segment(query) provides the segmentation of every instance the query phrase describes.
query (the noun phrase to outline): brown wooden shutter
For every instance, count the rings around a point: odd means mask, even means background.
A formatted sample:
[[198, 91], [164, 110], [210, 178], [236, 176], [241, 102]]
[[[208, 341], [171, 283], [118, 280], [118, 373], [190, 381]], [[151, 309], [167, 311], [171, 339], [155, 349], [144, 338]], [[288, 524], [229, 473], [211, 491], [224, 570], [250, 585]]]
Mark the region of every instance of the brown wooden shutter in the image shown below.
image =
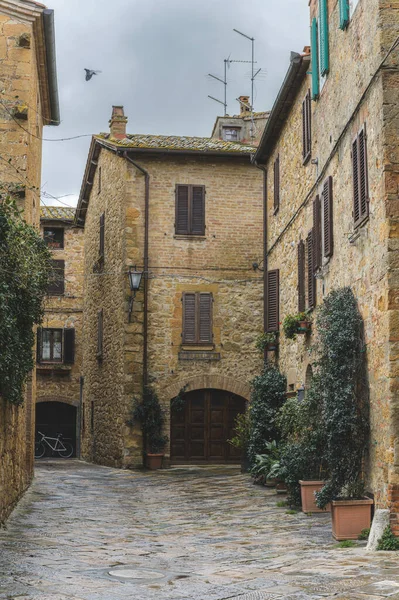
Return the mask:
[[41, 363], [42, 357], [42, 328], [39, 327], [37, 330], [37, 340], [36, 353], [36, 357], [37, 363]]
[[354, 204], [353, 215], [355, 227], [361, 224], [369, 215], [369, 201], [368, 178], [367, 143], [366, 126], [365, 124], [352, 144], [353, 187]]
[[99, 227], [99, 257], [103, 259], [105, 254], [105, 213], [100, 214]]
[[307, 239], [307, 258], [308, 274], [307, 272], [308, 280], [308, 308], [314, 308], [316, 305], [316, 280], [314, 274], [314, 244], [313, 240], [314, 234], [313, 230], [308, 233]]
[[52, 271], [48, 288], [48, 295], [56, 296], [59, 295], [63, 295], [65, 290], [64, 276], [65, 268], [65, 260], [52, 260]]
[[278, 155], [274, 163], [274, 213], [277, 213], [279, 209], [280, 203], [280, 162], [279, 157]]
[[192, 344], [196, 343], [197, 336], [196, 335], [196, 293], [183, 293], [183, 334], [182, 336], [184, 344]]
[[302, 127], [303, 149], [303, 163], [307, 162], [311, 155], [311, 95], [309, 90], [302, 104]]
[[324, 257], [331, 257], [333, 253], [333, 180], [331, 176], [325, 180], [323, 188], [323, 223], [324, 245]]
[[64, 364], [74, 364], [75, 360], [75, 328], [64, 328]]
[[313, 253], [313, 267], [314, 271], [320, 268], [322, 264], [321, 232], [321, 203], [319, 195], [317, 195], [313, 202]]
[[305, 270], [305, 245], [302, 239], [298, 245], [298, 312], [304, 312], [306, 307], [305, 286], [305, 279], [306, 275]]
[[277, 332], [279, 329], [279, 270], [272, 270], [267, 273], [268, 279], [268, 287], [267, 310], [267, 328], [268, 332]]
[[191, 193], [191, 222], [190, 233], [197, 235], [205, 235], [205, 186], [192, 186]]
[[198, 325], [199, 337], [198, 342], [207, 344], [212, 343], [213, 339], [212, 330], [212, 303], [213, 301], [211, 293], [200, 293], [198, 296], [198, 311], [199, 327]]
[[98, 311], [97, 326], [97, 358], [102, 360], [103, 356], [103, 309], [102, 309]]
[[175, 218], [176, 222], [175, 227], [175, 234], [185, 235], [189, 234], [189, 185], [176, 185], [176, 214]]

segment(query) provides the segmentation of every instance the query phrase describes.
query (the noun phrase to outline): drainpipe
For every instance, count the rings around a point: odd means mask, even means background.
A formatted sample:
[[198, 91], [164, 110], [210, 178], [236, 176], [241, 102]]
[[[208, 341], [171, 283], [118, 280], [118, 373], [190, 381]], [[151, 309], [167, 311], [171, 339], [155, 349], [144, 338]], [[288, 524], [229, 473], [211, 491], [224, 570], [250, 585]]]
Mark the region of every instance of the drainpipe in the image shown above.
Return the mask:
[[[263, 172], [263, 269], [264, 291], [264, 305], [263, 310], [264, 324], [263, 322], [264, 333], [267, 333], [268, 327], [268, 313], [267, 309], [268, 305], [268, 250], [267, 246], [268, 238], [268, 228], [267, 195], [267, 169], [264, 165], [259, 165], [255, 159], [253, 164]], [[267, 352], [265, 349], [264, 357], [267, 362]]]
[[149, 202], [150, 180], [150, 174], [142, 166], [138, 164], [129, 157], [128, 152], [124, 152], [123, 157], [143, 174], [145, 178], [145, 225], [144, 248], [144, 313], [143, 336], [143, 386], [148, 386], [148, 275], [149, 253]]

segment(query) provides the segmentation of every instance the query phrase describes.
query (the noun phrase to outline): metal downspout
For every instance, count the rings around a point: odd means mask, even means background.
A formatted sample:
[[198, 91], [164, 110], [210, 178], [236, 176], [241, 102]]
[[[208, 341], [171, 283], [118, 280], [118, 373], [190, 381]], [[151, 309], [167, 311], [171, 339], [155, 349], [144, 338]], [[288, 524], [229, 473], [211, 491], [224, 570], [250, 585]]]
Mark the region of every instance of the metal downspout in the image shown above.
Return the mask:
[[[263, 270], [264, 292], [263, 315], [264, 319], [263, 325], [264, 333], [267, 333], [268, 329], [268, 253], [268, 223], [267, 200], [267, 167], [260, 165], [254, 160], [254, 165], [263, 172]], [[267, 361], [267, 351], [265, 351], [264, 357]]]
[[57, 126], [60, 124], [60, 115], [58, 89], [56, 60], [55, 37], [54, 14], [54, 10], [50, 9], [45, 9], [43, 12], [43, 21], [46, 50], [49, 92], [50, 100], [51, 118], [50, 122], [45, 124]]
[[145, 219], [144, 254], [144, 312], [143, 335], [143, 385], [144, 387], [148, 385], [148, 276], [149, 254], [149, 202], [150, 180], [150, 175], [142, 166], [138, 164], [129, 157], [128, 152], [124, 152], [123, 157], [143, 174], [145, 178]]

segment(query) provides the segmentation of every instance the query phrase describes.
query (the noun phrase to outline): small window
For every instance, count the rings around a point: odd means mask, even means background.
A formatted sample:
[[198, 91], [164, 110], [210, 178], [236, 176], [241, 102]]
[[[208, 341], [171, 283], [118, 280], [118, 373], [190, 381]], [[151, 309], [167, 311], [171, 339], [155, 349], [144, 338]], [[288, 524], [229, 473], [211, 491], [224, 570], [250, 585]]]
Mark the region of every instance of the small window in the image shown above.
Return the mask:
[[59, 296], [64, 294], [65, 288], [64, 278], [65, 266], [65, 260], [52, 260], [52, 271], [50, 275], [50, 281], [48, 289], [48, 296]]
[[240, 128], [230, 127], [223, 127], [222, 132], [222, 134], [223, 140], [228, 141], [239, 141], [240, 139]]
[[362, 224], [369, 217], [369, 198], [368, 175], [367, 146], [366, 126], [363, 127], [352, 143], [352, 158], [353, 180], [353, 206], [354, 224], [355, 228]]
[[351, 19], [357, 6], [359, 2], [359, 0], [349, 0], [349, 7], [350, 17]]
[[99, 224], [99, 256], [100, 260], [104, 261], [105, 249], [105, 213], [102, 213], [100, 217]]
[[306, 261], [305, 249], [305, 245], [303, 240], [301, 240], [298, 245], [298, 312], [301, 313], [305, 311], [306, 305], [306, 293], [305, 288], [306, 270], [306, 266], [305, 259]]
[[309, 160], [311, 156], [311, 94], [310, 89], [302, 103], [302, 120], [303, 154], [303, 163], [306, 164]]
[[317, 290], [316, 285], [316, 281], [314, 263], [314, 230], [312, 229], [309, 233], [307, 237], [306, 249], [307, 251], [307, 281], [308, 295], [307, 302], [308, 309], [313, 309], [316, 305], [316, 294]]
[[98, 193], [101, 193], [102, 183], [102, 169], [103, 168], [99, 167], [98, 172]]
[[278, 211], [280, 206], [280, 160], [279, 155], [278, 155], [274, 163], [274, 213], [275, 215]]
[[190, 344], [194, 345], [213, 344], [212, 310], [213, 298], [211, 293], [194, 292], [192, 293], [184, 293], [182, 298], [183, 304], [183, 332], [182, 334], [183, 344]]
[[64, 228], [54, 227], [44, 227], [44, 240], [47, 246], [51, 249], [60, 249], [64, 248]]
[[279, 309], [280, 297], [279, 274], [279, 270], [272, 270], [267, 273], [268, 280], [267, 297], [267, 332], [275, 332], [279, 331], [279, 319], [280, 313]]
[[98, 311], [97, 322], [97, 358], [98, 360], [102, 360], [103, 356], [103, 311], [102, 309]]
[[176, 204], [175, 227], [175, 233], [178, 235], [194, 235], [205, 236], [205, 186], [201, 185], [179, 185], [176, 186]]
[[74, 364], [75, 352], [75, 328], [67, 328], [63, 329], [59, 328], [39, 328], [37, 334], [37, 363], [55, 363]]

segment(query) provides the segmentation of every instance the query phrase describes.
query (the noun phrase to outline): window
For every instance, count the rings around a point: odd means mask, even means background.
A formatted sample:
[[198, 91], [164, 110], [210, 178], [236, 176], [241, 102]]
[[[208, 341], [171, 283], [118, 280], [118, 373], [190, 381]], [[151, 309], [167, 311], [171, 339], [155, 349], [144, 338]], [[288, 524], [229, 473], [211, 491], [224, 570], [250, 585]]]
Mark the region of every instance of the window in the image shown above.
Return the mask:
[[205, 186], [199, 185], [179, 185], [176, 186], [176, 200], [175, 233], [178, 235], [197, 235], [201, 236], [205, 235]]
[[314, 264], [314, 232], [312, 228], [307, 237], [307, 243], [306, 241], [307, 250], [307, 267], [308, 301], [308, 308], [311, 309], [316, 306], [316, 282]]
[[268, 281], [267, 310], [267, 332], [275, 332], [279, 331], [279, 270], [272, 270], [267, 273]]
[[103, 356], [103, 309], [102, 309], [98, 311], [97, 320], [97, 358], [98, 360], [102, 360]]
[[101, 193], [102, 181], [102, 169], [103, 168], [99, 167], [98, 172], [98, 194]]
[[351, 19], [353, 15], [356, 8], [358, 4], [359, 0], [349, 0], [349, 11], [350, 17]]
[[298, 312], [301, 313], [305, 311], [306, 306], [305, 283], [305, 279], [306, 275], [305, 270], [305, 245], [302, 239], [298, 245]]
[[57, 227], [44, 227], [44, 240], [47, 246], [51, 249], [60, 249], [64, 248], [64, 229]]
[[274, 163], [274, 213], [275, 215], [278, 211], [280, 206], [280, 162], [279, 155], [278, 155]]
[[367, 145], [366, 126], [365, 124], [352, 143], [352, 157], [353, 179], [353, 204], [354, 226], [356, 227], [363, 223], [369, 216], [369, 200], [368, 177], [367, 154]]
[[313, 270], [315, 271], [322, 266], [322, 260], [321, 219], [321, 203], [319, 195], [317, 195], [313, 202]]
[[331, 257], [333, 253], [333, 180], [331, 176], [325, 180], [323, 187], [323, 254], [325, 258]]
[[37, 363], [55, 363], [74, 364], [75, 356], [75, 329], [71, 328], [39, 328], [37, 334]]
[[183, 329], [182, 338], [183, 344], [200, 345], [213, 343], [212, 310], [213, 298], [211, 293], [195, 292], [191, 293], [184, 293], [182, 298], [183, 306]]
[[350, 9], [349, 4], [350, 0], [339, 0], [339, 4], [340, 24], [340, 29], [345, 30], [349, 23], [349, 19]]
[[99, 226], [99, 256], [100, 260], [104, 261], [105, 249], [105, 213], [104, 213], [100, 215]]
[[318, 0], [319, 11], [318, 18], [313, 19], [311, 27], [311, 53], [312, 75], [312, 97], [315, 101], [319, 96], [320, 91], [323, 87], [329, 70], [329, 36], [328, 9], [327, 0]]
[[240, 139], [240, 128], [232, 127], [223, 127], [222, 130], [222, 134], [223, 140], [228, 141], [239, 141]]
[[302, 103], [302, 124], [303, 146], [303, 160], [304, 164], [307, 163], [311, 156], [311, 94], [310, 89]]
[[65, 288], [64, 280], [65, 262], [64, 260], [52, 260], [52, 272], [50, 276], [50, 281], [48, 289], [48, 295], [53, 296], [59, 296], [64, 294]]

